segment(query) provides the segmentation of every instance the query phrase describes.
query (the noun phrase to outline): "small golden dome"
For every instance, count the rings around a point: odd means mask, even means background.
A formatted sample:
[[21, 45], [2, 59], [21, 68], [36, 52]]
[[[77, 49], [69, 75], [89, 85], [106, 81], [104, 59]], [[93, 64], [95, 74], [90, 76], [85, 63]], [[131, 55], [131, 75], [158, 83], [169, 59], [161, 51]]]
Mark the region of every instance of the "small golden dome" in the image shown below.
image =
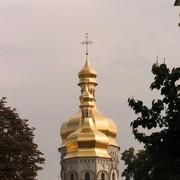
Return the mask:
[[78, 74], [79, 78], [84, 77], [96, 77], [97, 75], [96, 71], [90, 66], [92, 65], [90, 65], [88, 60], [86, 60], [86, 62], [84, 66]]
[[89, 63], [88, 59], [86, 59], [86, 62], [84, 66], [80, 72], [78, 74], [79, 79], [79, 83], [78, 85], [80, 86], [85, 83], [90, 83], [95, 85], [96, 87], [97, 83], [96, 80], [97, 74], [95, 70], [93, 69]]

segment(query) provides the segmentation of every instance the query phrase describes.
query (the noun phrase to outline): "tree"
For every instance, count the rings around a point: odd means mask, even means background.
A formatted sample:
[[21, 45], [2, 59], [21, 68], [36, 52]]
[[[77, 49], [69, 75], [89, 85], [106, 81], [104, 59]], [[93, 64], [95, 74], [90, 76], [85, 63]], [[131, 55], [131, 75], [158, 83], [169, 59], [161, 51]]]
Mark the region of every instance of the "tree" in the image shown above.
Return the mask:
[[[151, 90], [156, 89], [160, 92], [162, 98], [152, 100], [152, 107], [150, 108], [144, 105], [142, 101], [137, 100], [137, 101], [133, 98], [129, 98], [128, 101], [129, 105], [134, 111], [138, 116], [131, 124], [131, 125], [135, 139], [144, 144], [145, 151], [149, 157], [146, 159], [146, 163], [150, 168], [149, 172], [149, 177], [155, 180], [180, 180], [180, 154], [179, 150], [180, 146], [180, 82], [179, 84], [180, 76], [180, 67], [174, 68], [170, 71], [165, 64], [158, 65], [157, 63], [152, 66], [152, 73], [155, 75], [154, 80], [150, 86]], [[148, 130], [148, 134], [146, 131], [143, 130]], [[136, 180], [135, 176], [133, 180]]]
[[45, 160], [42, 156], [43, 154], [37, 149], [38, 145], [33, 142], [34, 138], [33, 132], [36, 128], [29, 128], [28, 121], [29, 120], [21, 119], [16, 112], [16, 109], [12, 109], [5, 106], [6, 102], [6, 98], [2, 98], [0, 101], [0, 180], [34, 180], [37, 175], [37, 171], [43, 168], [38, 164], [43, 164]]
[[123, 171], [122, 176], [126, 177], [126, 180], [135, 180], [133, 179], [142, 180], [152, 180], [149, 174], [150, 170], [150, 159], [148, 155], [147, 151], [143, 150], [139, 150], [135, 155], [134, 148], [132, 148], [132, 147], [127, 150], [125, 150], [122, 154], [122, 155], [121, 159], [124, 160], [125, 164], [126, 166], [127, 164], [127, 168]]

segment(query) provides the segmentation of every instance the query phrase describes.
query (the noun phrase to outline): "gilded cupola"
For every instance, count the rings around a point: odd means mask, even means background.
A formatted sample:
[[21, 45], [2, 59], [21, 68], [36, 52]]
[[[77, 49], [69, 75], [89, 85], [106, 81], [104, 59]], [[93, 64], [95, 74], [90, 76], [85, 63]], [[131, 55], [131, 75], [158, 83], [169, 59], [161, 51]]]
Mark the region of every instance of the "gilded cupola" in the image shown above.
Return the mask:
[[88, 54], [86, 52], [86, 62], [84, 66], [80, 72], [78, 73], [79, 79], [79, 83], [78, 85], [80, 86], [85, 83], [89, 83], [95, 86], [97, 85], [96, 79], [97, 75], [96, 71], [92, 68], [89, 62], [88, 58]]
[[[66, 147], [69, 154], [67, 154], [66, 158], [71, 157], [73, 153], [79, 156], [84, 154], [80, 153], [81, 149], [83, 153], [84, 148], [93, 148], [97, 151], [93, 151], [93, 153], [102, 151], [107, 145], [110, 145], [118, 147], [116, 140], [117, 128], [114, 122], [100, 113], [96, 106], [95, 93], [95, 88], [97, 85], [96, 79], [97, 75], [96, 71], [92, 68], [89, 62], [88, 57], [88, 45], [92, 43], [92, 42], [88, 40], [88, 35], [86, 35], [86, 39], [82, 43], [86, 45], [86, 61], [84, 66], [78, 74], [79, 80], [78, 84], [81, 88], [80, 103], [79, 109], [76, 114], [62, 124], [60, 131], [60, 133], [62, 140], [61, 148]], [[88, 109], [87, 112], [90, 112], [91, 116], [85, 116], [86, 109]], [[89, 139], [90, 144], [84, 142]], [[104, 150], [104, 157], [108, 156]], [[92, 147], [87, 147], [93, 144], [95, 145]], [[100, 146], [103, 149], [99, 149]]]
[[81, 119], [78, 129], [74, 132], [69, 135], [66, 140], [66, 144], [67, 154], [63, 159], [67, 159], [75, 157], [99, 157], [110, 158], [110, 157], [107, 151], [108, 144], [108, 137], [103, 133], [96, 129], [95, 125], [94, 124], [94, 118], [92, 108], [94, 107], [93, 98], [92, 94], [88, 91], [87, 84], [85, 84], [85, 89], [83, 93], [81, 94], [80, 99]]

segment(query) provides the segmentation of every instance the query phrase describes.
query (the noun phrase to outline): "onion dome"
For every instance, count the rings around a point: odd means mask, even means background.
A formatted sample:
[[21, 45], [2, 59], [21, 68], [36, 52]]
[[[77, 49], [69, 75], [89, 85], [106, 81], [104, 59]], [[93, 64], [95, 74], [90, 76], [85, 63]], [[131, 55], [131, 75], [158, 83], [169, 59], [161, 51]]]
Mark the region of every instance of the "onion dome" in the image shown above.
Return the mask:
[[107, 136], [103, 133], [97, 130], [95, 126], [94, 127], [92, 108], [94, 107], [93, 102], [93, 97], [88, 91], [87, 86], [86, 84], [86, 89], [80, 97], [81, 102], [80, 106], [82, 114], [81, 115], [81, 123], [78, 129], [74, 132], [69, 135], [66, 140], [66, 144], [67, 154], [63, 159], [67, 159], [75, 157], [97, 157], [110, 158], [110, 157], [107, 151], [108, 144], [108, 140]]
[[108, 139], [106, 135], [96, 129], [93, 122], [93, 119], [89, 117], [86, 117], [82, 119], [82, 125], [73, 133], [69, 135], [66, 142], [67, 154], [64, 159], [66, 159], [76, 157], [99, 157], [110, 158], [107, 151], [108, 143]]
[[[117, 128], [114, 122], [110, 119], [105, 116], [97, 109], [96, 105], [95, 98], [89, 103], [93, 104], [92, 112], [94, 116], [94, 124], [97, 129], [102, 132], [107, 136], [109, 141], [109, 145], [118, 146], [116, 141], [117, 129]], [[79, 127], [81, 120], [81, 110], [80, 108], [75, 114], [74, 116], [73, 116], [62, 124], [60, 131], [60, 134], [62, 139], [62, 143], [61, 147], [64, 147], [66, 142], [67, 137], [72, 133], [76, 131]], [[97, 81], [96, 80], [95, 75], [93, 79], [92, 78], [88, 78], [88, 82], [87, 79], [83, 79], [83, 77], [90, 77], [89, 76], [89, 71], [85, 71], [88, 73], [86, 75], [85, 72], [81, 73], [80, 80], [81, 84], [80, 82], [79, 84], [81, 88], [82, 95], [80, 97], [80, 101], [82, 104], [83, 99], [82, 97], [86, 95], [82, 93], [86, 93], [88, 88], [89, 93], [90, 91], [91, 97], [91, 98], [95, 96], [95, 89], [94, 91], [95, 85], [92, 84]], [[86, 69], [92, 69], [86, 61], [85, 66], [82, 68], [86, 67]], [[94, 70], [90, 72], [95, 72]], [[81, 69], [80, 73], [82, 71]], [[81, 108], [81, 104], [80, 107]]]
[[84, 66], [78, 74], [79, 78], [79, 84], [77, 85], [81, 86], [83, 83], [87, 83], [88, 82], [94, 84], [96, 87], [97, 83], [96, 80], [97, 74], [95, 70], [93, 69], [89, 63], [88, 59], [86, 59], [86, 62]]
[[[79, 77], [79, 85], [81, 89], [80, 104], [80, 109], [69, 119], [62, 124], [60, 131], [60, 133], [62, 140], [61, 148], [65, 147], [69, 148], [69, 153], [70, 151], [70, 146], [71, 146], [75, 149], [71, 151], [74, 151], [78, 156], [79, 150], [77, 153], [77, 148], [82, 148], [78, 146], [77, 142], [77, 138], [84, 139], [79, 137], [82, 135], [83, 136], [82, 132], [86, 132], [85, 131], [84, 129], [87, 125], [89, 129], [88, 128], [89, 135], [85, 134], [84, 136], [89, 136], [89, 138], [95, 138], [91, 141], [95, 142], [95, 139], [102, 136], [104, 138], [106, 137], [108, 140], [108, 145], [116, 146], [118, 147], [116, 140], [117, 130], [116, 124], [110, 119], [100, 113], [96, 106], [95, 93], [95, 87], [97, 84], [96, 80], [97, 74], [95, 70], [90, 66], [88, 59], [88, 51], [86, 48], [86, 61], [84, 66], [78, 75]], [[93, 118], [91, 117], [87, 117], [83, 119], [82, 118], [82, 113], [85, 111], [83, 110], [85, 106], [92, 109], [91, 110], [92, 114], [93, 114]], [[87, 38], [85, 43], [87, 46], [90, 41], [89, 42]], [[95, 147], [93, 147], [97, 150], [99, 148]], [[96, 133], [97, 131], [97, 137], [96, 135], [95, 131]], [[72, 157], [72, 152], [70, 153]], [[80, 135], [77, 134], [80, 133]]]
[[[109, 145], [118, 146], [117, 141], [116, 143], [117, 130], [116, 123], [115, 125], [114, 121], [107, 117], [102, 114], [97, 108], [95, 103], [94, 101], [94, 106], [92, 109], [93, 118], [96, 129], [105, 134], [108, 138]], [[61, 147], [64, 147], [66, 142], [67, 137], [78, 129], [81, 122], [81, 115], [82, 117], [81, 109], [79, 109], [75, 114], [75, 115], [70, 118], [62, 124], [60, 131], [61, 139], [62, 137], [62, 142]]]

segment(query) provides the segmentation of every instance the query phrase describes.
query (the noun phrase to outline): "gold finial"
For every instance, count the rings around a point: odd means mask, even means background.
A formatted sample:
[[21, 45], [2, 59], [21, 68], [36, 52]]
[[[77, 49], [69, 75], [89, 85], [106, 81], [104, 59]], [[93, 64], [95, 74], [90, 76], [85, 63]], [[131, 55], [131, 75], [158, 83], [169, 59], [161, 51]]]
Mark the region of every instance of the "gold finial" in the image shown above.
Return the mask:
[[83, 46], [85, 43], [86, 47], [86, 55], [88, 55], [88, 45], [93, 44], [91, 43], [93, 42], [88, 39], [89, 37], [87, 32], [85, 36], [85, 41], [82, 41]]

